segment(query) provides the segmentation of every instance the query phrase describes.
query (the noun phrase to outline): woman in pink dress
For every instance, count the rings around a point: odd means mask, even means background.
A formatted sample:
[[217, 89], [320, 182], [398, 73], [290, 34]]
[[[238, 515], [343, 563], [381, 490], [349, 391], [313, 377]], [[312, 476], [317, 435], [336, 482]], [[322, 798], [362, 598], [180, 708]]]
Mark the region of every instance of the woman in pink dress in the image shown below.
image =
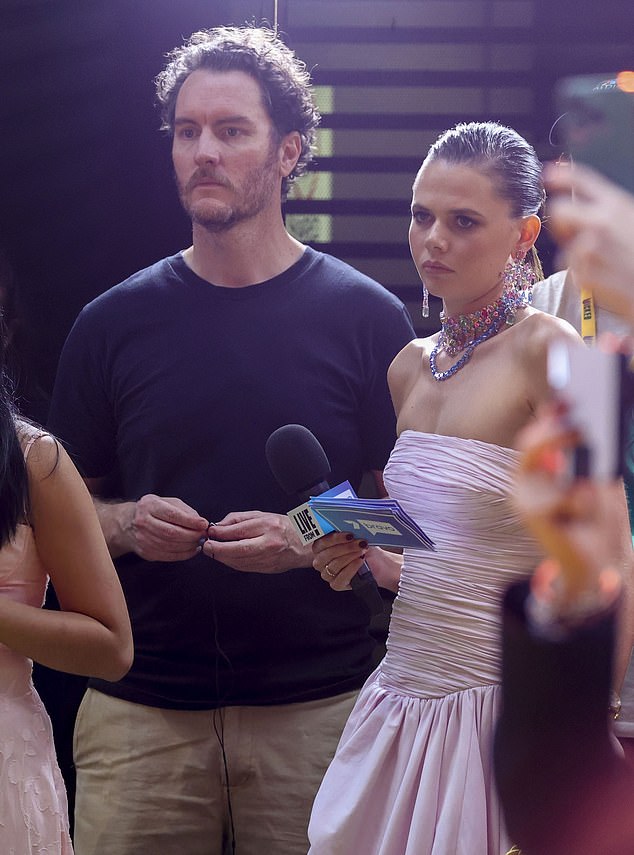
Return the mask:
[[[510, 848], [493, 783], [492, 741], [499, 700], [499, 620], [501, 596], [511, 581], [528, 576], [540, 558], [540, 549], [524, 527], [511, 499], [518, 458], [514, 437], [548, 396], [546, 361], [549, 344], [557, 338], [582, 348], [582, 340], [569, 324], [529, 307], [533, 246], [540, 229], [539, 213], [544, 199], [540, 164], [531, 146], [514, 131], [493, 123], [472, 123], [449, 130], [432, 146], [413, 184], [410, 250], [426, 291], [442, 299], [441, 332], [407, 345], [390, 366], [389, 383], [398, 418], [398, 439], [385, 471], [385, 486], [435, 542], [435, 552], [407, 550], [402, 558], [337, 533], [316, 542], [314, 566], [334, 589], [345, 589], [365, 557], [380, 585], [396, 591], [386, 656], [361, 692], [316, 799], [309, 828], [312, 855], [501, 855]], [[628, 660], [624, 645], [620, 665], [623, 674]], [[623, 504], [623, 532], [627, 535], [627, 514]]]
[[[88, 493], [80, 477], [63, 449], [51, 436], [20, 420], [14, 413], [0, 353], [0, 852], [4, 855], [69, 855], [72, 851], [68, 823], [66, 795], [56, 759], [50, 721], [31, 680], [32, 660], [69, 672], [118, 680], [132, 663], [132, 638], [125, 602]], [[63, 610], [56, 612], [41, 609], [49, 577], [53, 583]]]

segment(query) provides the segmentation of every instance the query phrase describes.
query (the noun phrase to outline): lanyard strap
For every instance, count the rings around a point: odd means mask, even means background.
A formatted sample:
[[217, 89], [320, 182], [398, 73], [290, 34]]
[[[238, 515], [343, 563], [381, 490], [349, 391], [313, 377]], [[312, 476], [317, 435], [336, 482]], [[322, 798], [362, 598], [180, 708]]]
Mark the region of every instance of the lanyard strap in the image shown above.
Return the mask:
[[596, 314], [593, 296], [590, 290], [582, 288], [581, 293], [581, 334], [583, 339], [586, 344], [593, 345], [596, 339]]

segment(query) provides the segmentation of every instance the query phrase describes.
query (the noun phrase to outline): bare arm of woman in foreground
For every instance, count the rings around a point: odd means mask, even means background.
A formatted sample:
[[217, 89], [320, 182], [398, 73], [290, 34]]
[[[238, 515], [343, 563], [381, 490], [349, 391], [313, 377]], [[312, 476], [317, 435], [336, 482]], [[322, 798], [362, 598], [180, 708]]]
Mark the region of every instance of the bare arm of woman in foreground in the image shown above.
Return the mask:
[[49, 667], [77, 674], [95, 676], [114, 681], [124, 676], [132, 663], [133, 647], [129, 617], [120, 584], [108, 552], [90, 496], [81, 478], [66, 453], [52, 437], [45, 435], [36, 440], [28, 457], [27, 464], [31, 508], [30, 520], [39, 557], [51, 577], [62, 611], [51, 611], [12, 601], [9, 597], [0, 597], [0, 642], [17, 652]]
[[518, 439], [523, 455], [518, 476], [516, 502], [528, 526], [550, 556], [535, 572], [531, 584], [535, 602], [545, 604], [553, 620], [582, 620], [585, 614], [604, 609], [622, 592], [619, 636], [615, 653], [614, 687], [620, 686], [629, 661], [634, 633], [632, 582], [634, 561], [623, 488], [621, 481], [599, 482], [582, 479], [571, 480], [567, 474], [566, 454], [579, 440], [567, 426], [563, 406], [554, 403], [543, 409], [536, 422], [523, 430]]

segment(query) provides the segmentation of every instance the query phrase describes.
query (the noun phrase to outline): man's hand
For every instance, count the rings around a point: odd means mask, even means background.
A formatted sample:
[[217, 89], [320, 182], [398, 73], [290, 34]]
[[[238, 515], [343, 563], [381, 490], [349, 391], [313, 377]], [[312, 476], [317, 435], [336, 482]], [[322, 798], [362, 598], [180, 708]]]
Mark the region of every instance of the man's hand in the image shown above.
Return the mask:
[[220, 521], [209, 527], [209, 540], [203, 545], [203, 553], [238, 571], [275, 574], [299, 567], [309, 567], [312, 563], [312, 552], [310, 546], [303, 545], [299, 536], [288, 517], [281, 515], [256, 511], [230, 513]]
[[132, 552], [149, 561], [180, 561], [190, 558], [198, 552], [200, 540], [206, 535], [209, 522], [178, 498], [166, 498], [147, 493], [136, 502], [108, 503], [95, 499], [95, 504], [112, 557]]

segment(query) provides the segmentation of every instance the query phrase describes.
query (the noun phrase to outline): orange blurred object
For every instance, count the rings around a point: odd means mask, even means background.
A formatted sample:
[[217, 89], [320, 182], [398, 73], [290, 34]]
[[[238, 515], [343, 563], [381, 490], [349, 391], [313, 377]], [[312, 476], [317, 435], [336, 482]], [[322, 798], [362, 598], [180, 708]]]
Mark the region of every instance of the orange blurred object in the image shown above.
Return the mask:
[[634, 93], [634, 71], [621, 71], [616, 78], [617, 87], [627, 93]]

